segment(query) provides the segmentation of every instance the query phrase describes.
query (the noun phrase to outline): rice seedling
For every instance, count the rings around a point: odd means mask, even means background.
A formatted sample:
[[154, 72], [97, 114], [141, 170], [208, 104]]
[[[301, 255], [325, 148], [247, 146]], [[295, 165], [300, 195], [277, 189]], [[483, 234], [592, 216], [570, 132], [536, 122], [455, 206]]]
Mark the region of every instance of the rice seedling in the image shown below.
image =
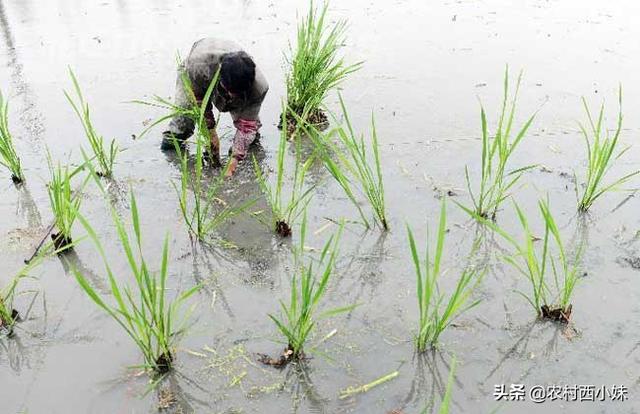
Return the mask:
[[[342, 57], [338, 57], [338, 52], [345, 43], [346, 20], [340, 20], [332, 25], [327, 24], [326, 17], [329, 5], [326, 1], [319, 11], [311, 0], [307, 15], [298, 23], [295, 49], [290, 46], [289, 57], [285, 57], [289, 68], [286, 76], [287, 98], [288, 110], [302, 117], [304, 121], [316, 125], [327, 125], [327, 118], [320, 108], [328, 92], [340, 85], [348, 75], [360, 69], [362, 63], [347, 65]], [[295, 130], [295, 117], [281, 118], [281, 122], [285, 129], [289, 128], [290, 132]]]
[[514, 136], [512, 136], [517, 100], [522, 77], [522, 71], [518, 77], [516, 87], [510, 104], [508, 104], [509, 96], [509, 74], [508, 66], [505, 70], [503, 100], [497, 129], [493, 136], [489, 135], [485, 110], [481, 107], [482, 142], [481, 165], [481, 172], [479, 188], [475, 193], [472, 189], [469, 171], [465, 166], [465, 174], [468, 190], [473, 204], [473, 208], [478, 216], [495, 220], [498, 209], [502, 202], [510, 195], [510, 191], [519, 180], [524, 172], [536, 166], [534, 164], [509, 171], [508, 167], [509, 161], [515, 150], [525, 136], [535, 117], [535, 113], [527, 120]]
[[620, 86], [618, 96], [619, 109], [616, 128], [612, 137], [603, 125], [604, 117], [604, 104], [601, 105], [597, 120], [593, 118], [586, 100], [583, 96], [582, 100], [589, 124], [587, 129], [580, 123], [580, 128], [585, 140], [587, 151], [587, 165], [586, 178], [581, 197], [579, 193], [578, 186], [576, 179], [576, 196], [578, 200], [578, 210], [585, 213], [597, 199], [607, 192], [615, 190], [638, 174], [640, 170], [632, 172], [607, 184], [602, 183], [616, 160], [622, 157], [631, 146], [626, 146], [618, 151], [619, 138], [621, 134], [623, 117], [622, 112], [622, 86]]
[[[542, 240], [542, 250], [538, 255], [534, 242], [535, 238], [531, 231], [526, 217], [522, 210], [516, 205], [516, 210], [524, 232], [524, 241], [520, 244], [512, 242], [516, 247], [516, 256], [504, 258], [509, 263], [528, 279], [531, 285], [531, 295], [527, 295], [522, 292], [517, 292], [522, 296], [532, 305], [539, 317], [561, 321], [566, 323], [570, 320], [572, 309], [570, 300], [579, 277], [578, 272], [578, 266], [582, 251], [582, 246], [578, 249], [575, 258], [572, 260], [567, 257], [565, 247], [560, 235], [557, 225], [550, 211], [548, 201], [541, 200], [538, 204], [545, 226], [544, 236]], [[549, 272], [553, 277], [553, 284], [557, 293], [555, 297], [551, 298]], [[550, 251], [551, 241], [555, 244], [557, 255], [553, 255]]]
[[104, 177], [111, 177], [113, 173], [113, 167], [119, 148], [114, 138], [106, 148], [104, 138], [95, 129], [92, 122], [89, 105], [84, 98], [78, 81], [73, 71], [69, 67], [69, 72], [73, 85], [77, 101], [73, 99], [67, 91], [64, 91], [65, 96], [68, 101], [81, 122], [86, 136], [99, 167], [97, 174]]
[[441, 208], [435, 250], [432, 254], [431, 249], [431, 244], [428, 238], [423, 261], [420, 257], [411, 228], [407, 226], [408, 237], [410, 246], [412, 260], [414, 264], [417, 284], [416, 288], [419, 312], [419, 328], [415, 338], [417, 348], [420, 353], [431, 347], [435, 347], [442, 332], [450, 325], [452, 321], [466, 311], [478, 305], [479, 300], [469, 302], [471, 294], [482, 278], [485, 273], [472, 266], [465, 268], [459, 277], [454, 291], [447, 297], [439, 291], [439, 280], [442, 275], [441, 262], [444, 251], [444, 246], [446, 230], [446, 202], [443, 197]]
[[78, 216], [103, 260], [115, 304], [111, 304], [96, 291], [85, 277], [77, 269], [73, 269], [77, 280], [83, 290], [94, 302], [121, 326], [142, 352], [144, 359], [143, 367], [154, 370], [158, 374], [166, 373], [172, 366], [175, 356], [174, 346], [184, 333], [191, 310], [182, 313], [182, 308], [186, 302], [199, 288], [199, 285], [177, 294], [172, 301], [167, 296], [168, 263], [169, 259], [168, 236], [164, 240], [160, 268], [157, 272], [150, 269], [143, 255], [140, 219], [135, 196], [132, 191], [130, 200], [131, 212], [132, 232], [127, 230], [116, 212], [112, 208], [112, 216], [117, 230], [119, 241], [126, 257], [134, 284], [133, 290], [126, 281], [117, 278], [109, 264], [111, 260], [107, 255], [96, 233], [86, 218]]
[[[223, 168], [221, 172], [206, 189], [203, 183], [203, 153], [201, 144], [196, 146], [195, 168], [193, 176], [189, 170], [187, 154], [182, 152], [176, 143], [176, 150], [181, 162], [181, 177], [180, 186], [173, 184], [179, 198], [180, 210], [190, 233], [201, 241], [205, 241], [209, 234], [227, 220], [246, 210], [254, 201], [254, 199], [240, 205], [229, 205], [217, 197], [220, 189], [223, 184], [227, 168]], [[189, 198], [189, 189], [193, 194], [193, 199]]]
[[14, 307], [14, 300], [18, 292], [17, 291], [19, 283], [24, 279], [28, 277], [29, 271], [37, 264], [36, 260], [22, 269], [11, 279], [7, 285], [0, 289], [0, 331], [4, 331], [11, 335], [14, 326], [20, 319], [20, 314]]
[[21, 161], [15, 149], [12, 135], [9, 129], [8, 115], [9, 109], [8, 99], [6, 101], [0, 90], [0, 165], [1, 165], [8, 169], [11, 174], [11, 178], [15, 185], [24, 182], [24, 175], [22, 170]]
[[315, 328], [317, 321], [351, 310], [355, 306], [350, 306], [335, 308], [319, 312], [320, 303], [327, 291], [328, 283], [333, 272], [338, 253], [342, 227], [326, 241], [315, 266], [313, 259], [303, 264], [303, 256], [306, 231], [306, 213], [302, 222], [300, 234], [300, 244], [295, 253], [295, 269], [291, 281], [291, 290], [289, 302], [280, 301], [281, 309], [281, 317], [268, 314], [280, 332], [287, 339], [287, 347], [282, 357], [278, 362], [270, 365], [283, 365], [292, 360], [304, 358], [304, 346], [309, 336]]
[[[253, 160], [255, 172], [259, 186], [264, 194], [271, 209], [272, 227], [277, 234], [283, 237], [290, 237], [292, 233], [292, 227], [294, 223], [305, 210], [311, 199], [315, 186], [305, 186], [305, 175], [314, 161], [313, 155], [303, 162], [299, 159], [300, 149], [300, 142], [296, 140], [296, 159], [293, 173], [291, 193], [288, 198], [283, 194], [284, 175], [285, 171], [284, 163], [287, 139], [286, 131], [282, 130], [280, 137], [276, 159], [276, 179], [274, 184], [269, 183], [268, 179], [263, 172], [254, 156]], [[286, 122], [287, 114], [283, 111], [283, 118]]]
[[12, 331], [15, 324], [19, 318], [19, 313], [13, 306], [13, 302], [19, 281], [26, 275], [22, 274], [17, 274], [9, 283], [9, 284], [0, 290], [0, 330], [4, 330], [10, 334]]
[[73, 243], [71, 235], [72, 228], [78, 215], [82, 201], [82, 190], [86, 184], [90, 176], [86, 178], [77, 190], [72, 190], [72, 178], [78, 174], [83, 168], [84, 164], [70, 171], [69, 165], [61, 166], [59, 162], [55, 168], [49, 157], [49, 166], [51, 179], [47, 186], [51, 209], [54, 217], [54, 222], [58, 232], [51, 235], [55, 249], [60, 252], [66, 248], [70, 248]]
[[[571, 298], [579, 278], [579, 265], [583, 250], [583, 245], [578, 246], [572, 258], [568, 257], [566, 248], [557, 225], [546, 200], [539, 200], [538, 207], [544, 223], [544, 235], [541, 240], [535, 236], [530, 227], [527, 217], [517, 204], [513, 203], [523, 230], [523, 241], [519, 242], [509, 234], [494, 223], [480, 217], [476, 217], [511, 244], [516, 252], [511, 256], [505, 256], [504, 260], [511, 265], [521, 274], [525, 276], [531, 287], [531, 293], [527, 294], [521, 291], [517, 291], [533, 308], [539, 318], [548, 319], [568, 323], [572, 313]], [[554, 254], [551, 250], [554, 246], [558, 253]], [[536, 246], [538, 241], [542, 242], [541, 248]], [[555, 287], [555, 294], [551, 289]], [[474, 212], [466, 211], [471, 214]]]
[[[305, 131], [315, 144], [319, 155], [325, 167], [343, 190], [348, 198], [357, 209], [364, 224], [369, 229], [370, 224], [355, 195], [354, 186], [358, 192], [366, 197], [374, 212], [375, 221], [385, 230], [389, 229], [386, 211], [383, 176], [375, 120], [372, 114], [371, 127], [371, 141], [365, 142], [364, 134], [358, 136], [354, 131], [345, 105], [341, 95], [339, 98], [346, 126], [339, 126], [324, 137], [314, 126], [302, 125]], [[331, 138], [336, 136], [344, 151], [333, 143]], [[369, 151], [373, 156], [369, 156]]]

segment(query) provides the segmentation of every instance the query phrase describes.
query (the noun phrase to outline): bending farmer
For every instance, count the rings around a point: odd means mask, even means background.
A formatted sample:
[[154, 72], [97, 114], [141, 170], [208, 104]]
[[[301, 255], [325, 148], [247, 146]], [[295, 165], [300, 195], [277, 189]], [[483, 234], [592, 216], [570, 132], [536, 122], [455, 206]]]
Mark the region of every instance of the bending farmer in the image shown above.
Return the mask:
[[[219, 81], [208, 103], [205, 118], [211, 137], [212, 159], [219, 163], [220, 142], [215, 129], [215, 120], [211, 101], [220, 112], [230, 112], [236, 129], [231, 151], [231, 159], [227, 175], [233, 174], [239, 162], [243, 160], [250, 144], [255, 140], [261, 124], [259, 118], [260, 107], [268, 91], [267, 81], [248, 54], [235, 42], [212, 38], [204, 38], [194, 43], [183, 68], [179, 68], [176, 90], [175, 104], [188, 109], [193, 103], [185, 87], [182, 78], [183, 71], [188, 75], [197, 103], [200, 104], [216, 72], [220, 69]], [[182, 116], [173, 118], [167, 131], [163, 132], [162, 150], [171, 150], [175, 148], [175, 139], [181, 143], [192, 135], [195, 127], [194, 120]]]

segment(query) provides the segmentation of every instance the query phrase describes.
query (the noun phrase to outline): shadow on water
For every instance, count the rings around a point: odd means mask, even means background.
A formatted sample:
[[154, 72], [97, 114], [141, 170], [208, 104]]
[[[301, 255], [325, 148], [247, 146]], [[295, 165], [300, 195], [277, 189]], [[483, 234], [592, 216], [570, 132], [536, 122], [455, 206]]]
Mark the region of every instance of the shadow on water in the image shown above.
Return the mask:
[[23, 217], [28, 227], [32, 229], [43, 229], [41, 215], [29, 189], [25, 184], [18, 189], [18, 200], [16, 210], [17, 210], [16, 215]]
[[155, 401], [151, 403], [147, 412], [156, 413], [185, 414], [190, 413], [209, 412], [214, 408], [206, 401], [196, 397], [191, 393], [184, 391], [185, 387], [193, 391], [197, 391], [207, 396], [211, 391], [202, 387], [195, 381], [187, 377], [177, 370], [173, 370], [155, 383], [150, 382], [146, 375], [138, 375], [139, 371], [129, 371], [125, 374], [109, 380], [102, 381], [99, 392], [95, 395], [91, 404], [95, 408], [90, 412], [105, 412], [106, 404], [112, 404], [111, 394], [118, 395], [118, 407], [111, 407], [112, 412], [118, 412], [132, 403], [121, 400], [122, 393], [125, 388], [128, 394], [133, 393], [135, 399], [143, 399], [149, 396]]
[[85, 277], [90, 282], [93, 287], [101, 293], [108, 294], [110, 293], [110, 289], [107, 285], [106, 280], [101, 277], [85, 265], [77, 253], [74, 249], [70, 249], [59, 255], [58, 256], [66, 274], [71, 280], [75, 281], [75, 271], [77, 271]]
[[27, 352], [27, 347], [24, 346], [19, 336], [19, 335], [14, 334], [10, 336], [4, 335], [0, 337], [0, 360], [5, 356], [11, 370], [19, 374], [24, 366], [31, 369]]
[[274, 244], [274, 235], [270, 226], [271, 220], [271, 208], [255, 177], [253, 158], [261, 166], [265, 159], [265, 152], [259, 142], [251, 145], [247, 158], [241, 165], [232, 179], [228, 180], [222, 188], [218, 197], [227, 205], [236, 205], [251, 204], [245, 212], [231, 218], [217, 229], [217, 236], [225, 242], [220, 248], [232, 257], [236, 268], [238, 262], [248, 265], [248, 271], [241, 271], [239, 278], [245, 283], [254, 285], [256, 284], [273, 286], [273, 281], [270, 275], [270, 271], [275, 265], [277, 261]]
[[211, 391], [202, 387], [195, 381], [189, 378], [178, 371], [173, 371], [167, 375], [155, 389], [155, 393], [157, 400], [157, 407], [159, 412], [173, 414], [184, 414], [200, 412], [202, 411], [193, 407], [196, 405], [202, 409], [209, 411], [214, 408], [207, 401], [197, 398], [190, 393], [186, 392], [180, 382], [184, 382], [188, 389], [201, 391], [203, 395], [208, 395]]
[[[419, 407], [420, 412], [426, 412], [430, 413], [436, 411], [436, 402], [442, 400], [445, 396], [451, 364], [446, 357], [447, 355], [440, 351], [434, 349], [421, 353], [415, 353], [413, 364], [415, 367], [415, 373], [408, 393], [402, 401], [402, 405], [399, 411], [407, 410], [411, 406], [415, 406]], [[463, 389], [463, 384], [454, 376], [454, 381], [458, 388]], [[455, 399], [453, 399], [453, 404], [457, 407], [456, 412], [462, 412], [464, 408], [455, 403]]]
[[[558, 342], [561, 337], [569, 340], [578, 333], [572, 323], [566, 324], [536, 320], [524, 327], [521, 335], [517, 339], [509, 348], [504, 351], [494, 367], [484, 378], [483, 383], [493, 377], [508, 361], [517, 360], [529, 360], [532, 352], [531, 345], [536, 346], [540, 343], [538, 335], [533, 335], [535, 330], [539, 334], [551, 333], [551, 337], [543, 344], [540, 350], [539, 354], [549, 358], [553, 357], [559, 351], [558, 346]], [[535, 362], [521, 372], [519, 380], [525, 379], [536, 366]]]
[[[201, 244], [197, 242], [192, 242], [193, 272], [194, 281], [201, 286], [203, 290], [211, 296], [211, 302], [212, 306], [219, 300], [228, 316], [233, 319], [235, 316], [223, 291], [219, 282], [219, 275], [214, 268], [212, 263], [211, 256], [233, 263], [232, 259], [226, 257], [217, 250], [210, 246]], [[202, 268], [203, 266], [206, 274], [203, 274]]]
[[[292, 158], [297, 159], [297, 161], [301, 163], [305, 162], [308, 158], [316, 156], [316, 147], [312, 140], [304, 135], [296, 138], [296, 141], [289, 141], [288, 150]], [[306, 178], [309, 184], [309, 185], [319, 187], [327, 177], [327, 172], [322, 161], [317, 158], [311, 165], [306, 174]]]
[[[285, 379], [285, 383], [288, 387], [292, 398], [292, 405], [291, 412], [298, 413], [308, 412], [317, 413], [323, 413], [327, 412], [328, 399], [320, 395], [312, 380], [310, 367], [305, 362], [293, 363], [286, 368]], [[302, 405], [306, 400], [309, 404], [306, 410]]]
[[[346, 274], [358, 274], [358, 285], [354, 290], [356, 291], [353, 301], [355, 303], [360, 303], [363, 296], [367, 290], [369, 298], [373, 298], [379, 285], [383, 280], [384, 273], [381, 267], [382, 263], [389, 257], [389, 252], [385, 245], [388, 233], [385, 232], [380, 234], [372, 246], [363, 251], [363, 242], [367, 234], [365, 233], [356, 245], [357, 247], [354, 253], [350, 255], [350, 259], [348, 263], [340, 269], [339, 273]], [[342, 278], [337, 278], [335, 285], [335, 290], [340, 292], [340, 285], [346, 281]], [[349, 292], [353, 289], [347, 289]]]

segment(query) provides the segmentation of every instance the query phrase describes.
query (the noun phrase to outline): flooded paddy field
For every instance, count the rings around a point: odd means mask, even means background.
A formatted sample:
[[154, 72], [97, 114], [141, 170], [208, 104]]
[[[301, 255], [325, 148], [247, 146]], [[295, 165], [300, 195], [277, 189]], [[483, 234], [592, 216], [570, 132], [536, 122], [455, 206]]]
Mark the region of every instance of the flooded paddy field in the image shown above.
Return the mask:
[[[155, 270], [160, 267], [163, 239], [167, 233], [170, 254], [168, 288], [172, 292], [203, 285], [193, 298], [193, 321], [176, 351], [175, 369], [154, 387], [140, 370], [141, 353], [123, 330], [85, 295], [71, 271], [79, 268], [99, 293], [108, 297], [110, 288], [102, 259], [78, 222], [72, 230], [79, 243], [72, 253], [47, 258], [22, 285], [14, 307], [26, 315], [11, 337], [0, 336], [0, 413], [407, 413], [438, 412], [454, 358], [456, 362], [450, 409], [451, 413], [640, 413], [640, 282], [639, 203], [634, 191], [605, 193], [584, 216], [577, 214], [574, 175], [583, 183], [588, 155], [577, 121], [586, 121], [580, 97], [584, 96], [594, 108], [606, 103], [606, 128], [615, 128], [618, 86], [623, 85], [622, 145], [632, 146], [609, 170], [612, 178], [637, 170], [640, 160], [640, 48], [639, 5], [623, 1], [333, 1], [329, 18], [349, 20], [344, 56], [351, 62], [364, 61], [362, 69], [348, 77], [341, 90], [355, 128], [366, 133], [375, 114], [384, 176], [390, 232], [348, 223], [344, 229], [335, 271], [324, 299], [327, 308], [357, 304], [354, 309], [318, 323], [307, 360], [278, 369], [260, 363], [258, 354], [279, 355], [285, 344], [268, 315], [279, 313], [279, 299], [288, 299], [297, 226], [291, 240], [280, 238], [251, 214], [269, 209], [250, 162], [242, 163], [236, 175], [225, 183], [220, 197], [229, 202], [256, 200], [249, 212], [232, 218], [215, 231], [218, 243], [206, 247], [189, 239], [173, 184], [180, 181], [180, 160], [159, 150], [161, 127], [139, 139], [134, 139], [161, 111], [129, 102], [174, 94], [176, 52], [185, 56], [194, 40], [207, 36], [230, 38], [245, 46], [269, 81], [270, 89], [262, 109], [261, 141], [251, 152], [265, 169], [274, 169], [279, 136], [277, 125], [285, 90], [283, 54], [296, 34], [296, 12], [303, 13], [308, 3], [289, 1], [68, 1], [0, 0], [0, 88], [10, 100], [10, 123], [27, 179], [23, 187], [14, 186], [6, 169], [0, 172], [0, 282], [3, 286], [21, 268], [53, 222], [47, 191], [47, 149], [53, 160], [80, 164], [85, 136], [62, 91], [71, 89], [68, 66], [79, 76], [96, 128], [124, 149], [116, 161], [113, 180], [105, 180], [109, 203], [92, 182], [83, 191], [82, 213], [100, 237], [116, 279], [131, 278], [108, 207], [129, 222], [129, 190], [136, 192], [146, 259]], [[453, 203], [471, 204], [465, 182], [465, 165], [475, 179], [480, 168], [481, 140], [480, 99], [492, 131], [499, 113], [505, 64], [509, 64], [513, 80], [524, 69], [515, 124], [540, 111], [509, 163], [513, 168], [533, 164], [511, 192], [539, 238], [544, 231], [536, 202], [546, 196], [567, 246], [584, 246], [570, 325], [537, 320], [529, 304], [515, 291], [529, 289], [526, 279], [502, 260], [510, 246], [494, 234], [485, 237], [478, 252], [470, 256], [477, 235], [486, 231]], [[413, 338], [418, 322], [415, 275], [405, 225], [409, 223], [422, 250], [428, 227], [436, 231], [442, 195], [450, 198], [441, 290], [452, 290], [456, 276], [471, 259], [483, 262], [488, 270], [472, 297], [481, 301], [442, 332], [437, 350], [417, 354]], [[318, 185], [308, 209], [307, 247], [319, 250], [341, 220], [358, 220], [357, 212], [324, 167], [313, 164], [306, 180]], [[602, 401], [567, 401], [561, 397], [535, 404], [528, 391], [534, 386], [625, 387], [625, 402], [605, 393]], [[498, 211], [497, 224], [519, 238], [523, 231], [510, 199]], [[496, 400], [496, 389], [522, 384], [527, 391], [523, 401]], [[369, 383], [397, 371], [397, 376], [363, 393], [340, 398], [344, 390]], [[234, 134], [229, 116], [223, 114], [220, 135]], [[328, 109], [339, 112], [338, 94], [329, 94]], [[624, 185], [630, 190], [640, 185], [639, 177]], [[296, 161], [291, 151], [284, 162], [291, 167]], [[231, 143], [223, 138], [223, 155]]]

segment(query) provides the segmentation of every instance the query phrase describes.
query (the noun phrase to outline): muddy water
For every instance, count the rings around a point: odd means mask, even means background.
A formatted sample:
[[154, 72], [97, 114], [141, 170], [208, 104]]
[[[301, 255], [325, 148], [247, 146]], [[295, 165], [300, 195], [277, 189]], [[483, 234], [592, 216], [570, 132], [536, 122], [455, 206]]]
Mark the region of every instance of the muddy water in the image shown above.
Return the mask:
[[[140, 355], [129, 339], [83, 295], [69, 271], [72, 266], [82, 269], [99, 291], [108, 292], [102, 263], [89, 242], [84, 242], [64, 261], [52, 257], [33, 273], [16, 305], [22, 310], [34, 304], [14, 339], [0, 339], [0, 381], [2, 413], [123, 413], [156, 412], [165, 405], [169, 412], [344, 413], [420, 412], [439, 404], [454, 355], [458, 360], [451, 412], [507, 412], [630, 413], [640, 411], [638, 399], [639, 273], [627, 261], [640, 254], [636, 197], [616, 208], [629, 194], [615, 192], [600, 199], [587, 219], [577, 219], [571, 174], [583, 171], [585, 155], [575, 121], [582, 118], [579, 98], [582, 94], [596, 104], [606, 100], [613, 116], [617, 83], [624, 84], [625, 143], [636, 143], [639, 133], [640, 84], [636, 78], [639, 51], [636, 18], [640, 6], [624, 1], [561, 1], [334, 2], [331, 16], [350, 18], [347, 59], [366, 62], [363, 69], [346, 83], [343, 94], [357, 128], [366, 129], [373, 110], [382, 144], [391, 232], [385, 236], [353, 226], [344, 233], [341, 256], [326, 305], [360, 304], [352, 313], [321, 323], [312, 343], [318, 348], [309, 363], [279, 371], [256, 364], [256, 352], [277, 354], [283, 345], [267, 316], [287, 294], [291, 248], [250, 217], [235, 218], [218, 235], [236, 246], [206, 249], [189, 243], [171, 182], [180, 176], [174, 159], [159, 152], [157, 133], [138, 141], [132, 139], [157, 112], [125, 102], [138, 98], [172, 94], [176, 51], [186, 54], [193, 40], [208, 35], [235, 38], [252, 53], [272, 85], [263, 113], [263, 149], [255, 152], [265, 165], [272, 165], [278, 132], [275, 126], [283, 90], [282, 51], [295, 31], [295, 9], [305, 2], [203, 1], [70, 2], [0, 1], [0, 88], [11, 97], [11, 120], [28, 179], [27, 186], [18, 192], [3, 171], [0, 187], [0, 258], [3, 283], [18, 269], [52, 220], [46, 192], [46, 147], [56, 160], [80, 162], [81, 130], [61, 91], [70, 87], [66, 66], [74, 68], [90, 102], [96, 127], [124, 147], [108, 194], [118, 213], [127, 218], [129, 187], [137, 194], [149, 263], [159, 263], [162, 237], [170, 235], [172, 290], [203, 283], [193, 326], [179, 348], [177, 372], [147, 395], [148, 380], [125, 368], [140, 362]], [[519, 203], [533, 216], [537, 199], [548, 194], [565, 238], [575, 244], [587, 242], [583, 276], [575, 292], [573, 329], [534, 322], [532, 310], [514, 290], [527, 288], [521, 277], [498, 261], [499, 248], [488, 242], [484, 257], [492, 266], [475, 295], [483, 302], [442, 335], [439, 352], [417, 357], [410, 339], [417, 320], [413, 276], [403, 224], [411, 223], [419, 240], [424, 240], [427, 223], [436, 223], [440, 192], [451, 190], [456, 200], [465, 203], [463, 166], [478, 169], [479, 97], [494, 121], [500, 96], [503, 64], [526, 71], [521, 92], [520, 119], [543, 106], [533, 128], [512, 162], [515, 167], [535, 162], [545, 166], [526, 174], [516, 193]], [[495, 402], [493, 395], [495, 384], [627, 386], [629, 398], [627, 402]], [[327, 219], [355, 218], [353, 209], [322, 170], [314, 170], [309, 179], [322, 184], [310, 208], [311, 247], [319, 247], [334, 228]], [[129, 278], [104, 201], [93, 187], [87, 191], [82, 209], [100, 234], [117, 276]], [[467, 258], [476, 228], [450, 203], [446, 288]], [[257, 198], [256, 210], [266, 205], [248, 167], [244, 167], [223, 194], [228, 200]], [[339, 390], [369, 382], [397, 369], [399, 377], [364, 394], [340, 400]], [[611, 172], [616, 175], [637, 168], [640, 155], [637, 144]], [[498, 221], [512, 232], [520, 230], [508, 202]], [[73, 235], [83, 236], [79, 225]]]

